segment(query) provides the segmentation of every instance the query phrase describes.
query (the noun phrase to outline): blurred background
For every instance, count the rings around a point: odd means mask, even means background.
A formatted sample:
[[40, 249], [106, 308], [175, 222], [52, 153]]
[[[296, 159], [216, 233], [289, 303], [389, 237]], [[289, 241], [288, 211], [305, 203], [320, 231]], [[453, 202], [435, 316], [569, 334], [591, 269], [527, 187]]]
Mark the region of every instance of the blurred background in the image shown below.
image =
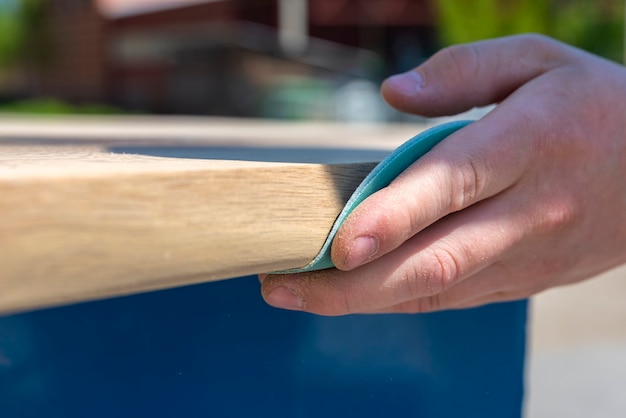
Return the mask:
[[620, 62], [624, 59], [624, 0], [475, 0], [471, 1], [431, 0], [0, 0], [0, 111], [36, 113], [136, 113], [201, 115], [352, 121], [400, 121], [412, 118], [390, 110], [378, 96], [378, 85], [388, 75], [414, 67], [439, 48], [452, 44], [522, 32], [540, 32]]

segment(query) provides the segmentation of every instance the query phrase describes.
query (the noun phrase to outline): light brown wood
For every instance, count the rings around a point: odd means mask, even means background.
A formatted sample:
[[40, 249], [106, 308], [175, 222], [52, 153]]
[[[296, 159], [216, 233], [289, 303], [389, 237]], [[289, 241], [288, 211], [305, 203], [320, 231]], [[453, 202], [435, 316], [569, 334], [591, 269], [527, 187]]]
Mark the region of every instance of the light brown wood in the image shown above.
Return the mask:
[[[301, 140], [310, 134], [307, 125], [299, 126], [236, 121], [170, 120], [166, 123], [159, 119], [86, 121], [82, 119], [46, 120], [0, 119], [0, 312], [6, 313], [195, 283], [305, 265], [317, 254], [335, 218], [352, 192], [375, 163], [355, 162], [349, 164], [283, 163], [213, 160], [195, 157], [226, 143], [245, 147], [266, 147], [267, 158], [271, 159], [273, 145], [295, 144], [304, 149], [315, 141], [320, 141], [334, 158], [342, 152], [349, 161], [351, 152], [336, 148], [350, 142], [350, 133], [359, 138], [351, 148], [378, 150], [398, 145], [384, 142], [390, 131], [371, 132], [336, 126], [317, 127], [318, 139]], [[160, 122], [168, 135], [145, 135], [140, 126], [152, 127]], [[185, 136], [177, 140], [172, 138], [177, 126]], [[291, 134], [291, 143], [284, 137], [283, 128]], [[189, 129], [189, 122], [206, 125]], [[186, 158], [167, 157], [168, 153]]]

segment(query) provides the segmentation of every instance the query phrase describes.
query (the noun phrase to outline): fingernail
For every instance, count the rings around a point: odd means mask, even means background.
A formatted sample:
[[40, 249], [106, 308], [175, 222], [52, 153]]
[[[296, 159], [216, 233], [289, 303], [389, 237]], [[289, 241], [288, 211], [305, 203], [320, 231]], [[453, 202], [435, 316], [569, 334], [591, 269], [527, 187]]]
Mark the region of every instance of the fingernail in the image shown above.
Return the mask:
[[414, 95], [422, 87], [423, 83], [423, 78], [418, 72], [414, 71], [410, 71], [404, 73], [392, 76], [387, 81], [388, 86], [389, 86], [401, 93], [405, 95]]
[[281, 286], [274, 289], [268, 294], [267, 299], [267, 303], [275, 307], [284, 309], [297, 310], [302, 310], [304, 305], [303, 300], [292, 290], [285, 287]]
[[378, 242], [376, 238], [372, 236], [361, 236], [355, 239], [346, 257], [345, 263], [348, 270], [353, 269], [363, 264], [374, 256], [378, 249]]

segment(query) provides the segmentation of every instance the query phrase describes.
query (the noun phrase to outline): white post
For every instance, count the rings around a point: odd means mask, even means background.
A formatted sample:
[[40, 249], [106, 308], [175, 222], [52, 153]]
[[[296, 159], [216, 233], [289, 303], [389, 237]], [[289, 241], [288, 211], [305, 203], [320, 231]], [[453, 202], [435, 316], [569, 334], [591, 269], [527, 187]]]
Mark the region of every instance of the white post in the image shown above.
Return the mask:
[[279, 40], [281, 46], [284, 52], [289, 55], [298, 55], [304, 53], [308, 44], [308, 0], [279, 0], [278, 6]]

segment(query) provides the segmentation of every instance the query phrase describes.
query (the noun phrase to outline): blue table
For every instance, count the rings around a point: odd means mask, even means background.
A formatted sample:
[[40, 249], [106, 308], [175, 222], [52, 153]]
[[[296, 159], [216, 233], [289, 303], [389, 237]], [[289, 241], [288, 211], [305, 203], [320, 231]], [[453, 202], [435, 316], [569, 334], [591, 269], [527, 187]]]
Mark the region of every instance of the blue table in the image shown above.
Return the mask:
[[356, 316], [329, 318], [277, 310], [266, 306], [260, 297], [256, 278], [250, 277], [22, 314], [0, 318], [0, 414], [1, 418], [26, 417], [68, 418], [99, 417], [265, 417], [277, 418], [332, 417], [465, 417], [521, 417], [525, 344], [526, 301], [494, 305], [470, 310], [421, 315]]

